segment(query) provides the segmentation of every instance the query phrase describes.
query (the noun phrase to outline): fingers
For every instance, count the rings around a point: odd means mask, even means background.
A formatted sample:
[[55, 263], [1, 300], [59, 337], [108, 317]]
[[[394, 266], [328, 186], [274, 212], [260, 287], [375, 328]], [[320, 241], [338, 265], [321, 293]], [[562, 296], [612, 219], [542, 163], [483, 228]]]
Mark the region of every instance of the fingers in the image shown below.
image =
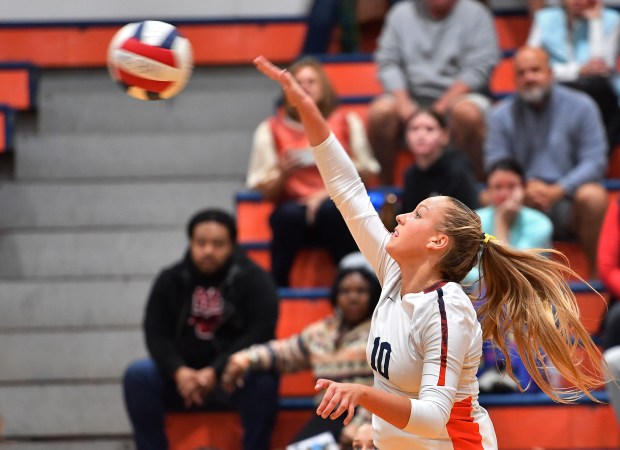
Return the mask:
[[340, 401], [340, 397], [335, 390], [328, 389], [325, 393], [321, 402], [316, 411], [317, 415], [318, 415], [325, 419], [329, 416]]
[[355, 406], [352, 404], [351, 403], [348, 407], [348, 412], [346, 417], [343, 423], [345, 426], [349, 424], [352, 420], [355, 414]]
[[315, 386], [315, 390], [318, 391], [328, 388], [332, 382], [332, 381], [325, 379], [318, 379]]
[[266, 58], [261, 55], [253, 60], [256, 67], [259, 71], [273, 80], [280, 81], [283, 70], [279, 68], [273, 64]]

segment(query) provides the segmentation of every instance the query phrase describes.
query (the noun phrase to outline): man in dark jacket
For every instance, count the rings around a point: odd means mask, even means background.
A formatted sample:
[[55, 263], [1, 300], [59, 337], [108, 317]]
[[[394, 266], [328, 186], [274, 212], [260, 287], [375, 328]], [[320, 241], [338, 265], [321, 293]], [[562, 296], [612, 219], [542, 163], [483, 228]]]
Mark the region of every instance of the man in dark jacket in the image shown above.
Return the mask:
[[275, 286], [270, 275], [248, 259], [236, 246], [236, 226], [233, 218], [225, 212], [211, 209], [199, 212], [190, 221], [187, 228], [189, 248], [183, 260], [161, 272], [155, 281], [148, 300], [144, 322], [145, 341], [151, 358], [134, 362], [128, 368], [124, 377], [124, 395], [127, 411], [133, 427], [138, 450], [156, 450], [168, 448], [164, 422], [165, 411], [194, 408], [209, 409], [236, 408], [240, 413], [244, 429], [243, 446], [245, 450], [268, 450], [277, 408], [278, 378], [274, 373], [251, 373], [244, 381], [244, 387], [230, 397], [220, 388], [219, 379], [229, 355], [252, 344], [273, 340], [278, 310], [278, 299]]

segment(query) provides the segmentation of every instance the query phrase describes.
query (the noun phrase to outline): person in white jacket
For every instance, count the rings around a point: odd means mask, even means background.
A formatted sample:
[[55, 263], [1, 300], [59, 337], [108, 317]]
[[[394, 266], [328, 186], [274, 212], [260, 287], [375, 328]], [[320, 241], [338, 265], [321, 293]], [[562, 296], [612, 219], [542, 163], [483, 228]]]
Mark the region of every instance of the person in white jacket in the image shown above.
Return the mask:
[[[374, 387], [319, 379], [314, 389], [326, 391], [316, 413], [322, 417], [335, 419], [346, 413], [345, 424], [353, 417], [354, 408], [359, 405], [373, 413], [374, 445], [383, 450], [421, 448], [429, 449], [498, 448], [497, 441], [489, 415], [478, 403], [478, 385], [476, 377], [483, 339], [491, 339], [507, 355], [507, 332], [513, 333], [520, 354], [533, 379], [556, 401], [570, 402], [598, 387], [606, 369], [598, 364], [602, 356], [580, 321], [575, 299], [563, 277], [570, 269], [538, 252], [517, 250], [481, 232], [480, 219], [473, 211], [451, 197], [439, 196], [423, 200], [414, 211], [396, 216], [398, 224], [392, 234], [386, 230], [348, 156], [330, 130], [314, 104], [287, 71], [279, 69], [263, 57], [257, 57], [254, 63], [262, 73], [280, 83], [289, 102], [297, 108], [311, 145], [316, 162], [329, 194], [337, 205], [360, 249], [375, 271], [382, 286], [381, 296], [373, 314], [366, 354], [374, 373]], [[479, 320], [471, 300], [458, 283], [477, 262], [479, 251], [487, 286], [486, 301], [478, 308]], [[546, 357], [574, 387], [563, 397], [537, 369], [541, 365], [545, 374]], [[593, 372], [576, 363], [581, 349], [591, 356], [594, 366]], [[512, 375], [511, 363], [507, 357], [507, 372]]]

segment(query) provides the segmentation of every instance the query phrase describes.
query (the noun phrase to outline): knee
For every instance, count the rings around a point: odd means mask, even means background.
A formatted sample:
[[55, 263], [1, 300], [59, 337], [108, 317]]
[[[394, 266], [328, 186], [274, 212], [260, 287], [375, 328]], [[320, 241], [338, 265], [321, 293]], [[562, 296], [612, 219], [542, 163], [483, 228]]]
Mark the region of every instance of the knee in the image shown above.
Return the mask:
[[574, 198], [574, 205], [577, 210], [576, 212], [586, 211], [589, 213], [604, 213], [607, 207], [607, 193], [605, 189], [601, 184], [595, 183], [588, 183], [579, 187], [575, 193]]
[[125, 371], [123, 378], [123, 387], [132, 389], [134, 388], [145, 385], [152, 375], [157, 369], [153, 361], [148, 359], [134, 361], [130, 364]]
[[317, 211], [316, 218], [317, 221], [324, 220], [328, 221], [332, 221], [337, 218], [342, 218], [341, 214], [338, 209], [334, 202], [329, 198], [328, 198], [322, 202]]
[[388, 96], [381, 96], [374, 100], [370, 105], [368, 115], [369, 127], [385, 126], [386, 123], [392, 123], [397, 126], [399, 122], [399, 118], [395, 100]]
[[282, 203], [276, 207], [270, 218], [270, 224], [273, 230], [288, 229], [292, 226], [297, 226], [304, 223], [305, 219], [305, 212], [300, 204], [292, 201]]
[[279, 380], [280, 378], [278, 374], [274, 372], [252, 371], [246, 377], [243, 390], [245, 391], [244, 394], [256, 399], [260, 398], [264, 401], [269, 399], [276, 400], [279, 396]]
[[484, 117], [483, 113], [477, 105], [470, 101], [466, 100], [462, 100], [454, 104], [450, 110], [449, 116], [451, 125], [460, 129], [468, 129], [477, 130], [484, 127]]

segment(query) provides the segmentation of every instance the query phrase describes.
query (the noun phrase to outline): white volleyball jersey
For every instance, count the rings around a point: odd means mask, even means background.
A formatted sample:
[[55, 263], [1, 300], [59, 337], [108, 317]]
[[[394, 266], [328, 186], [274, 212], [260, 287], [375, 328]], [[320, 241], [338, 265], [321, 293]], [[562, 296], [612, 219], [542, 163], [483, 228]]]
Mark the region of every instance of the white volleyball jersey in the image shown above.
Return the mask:
[[344, 149], [332, 134], [326, 141], [314, 148], [315, 159], [330, 195], [340, 210], [361, 251], [374, 269], [382, 286], [381, 298], [374, 312], [367, 348], [367, 358], [374, 372], [374, 386], [378, 389], [406, 396], [411, 399], [411, 412], [409, 422], [403, 430], [373, 415], [374, 441], [379, 450], [431, 449], [444, 450], [497, 449], [495, 433], [487, 411], [478, 404], [478, 384], [476, 376], [482, 350], [482, 332], [473, 305], [458, 283], [442, 282], [423, 292], [407, 294], [401, 298], [401, 274], [398, 265], [388, 254], [385, 248], [390, 236], [371, 203], [364, 186]]

